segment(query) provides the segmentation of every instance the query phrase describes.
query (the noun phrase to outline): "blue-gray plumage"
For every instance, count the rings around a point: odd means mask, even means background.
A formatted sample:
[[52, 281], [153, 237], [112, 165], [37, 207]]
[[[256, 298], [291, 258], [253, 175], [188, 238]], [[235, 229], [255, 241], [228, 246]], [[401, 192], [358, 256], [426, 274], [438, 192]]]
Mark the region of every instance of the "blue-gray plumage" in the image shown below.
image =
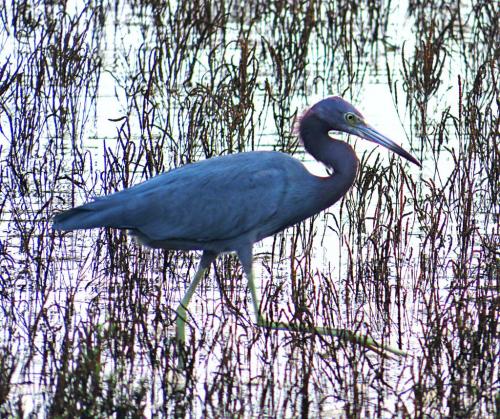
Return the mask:
[[[69, 230], [108, 227], [126, 229], [145, 245], [156, 248], [187, 250], [200, 250], [204, 252], [194, 279], [178, 309], [177, 336], [180, 343], [185, 342], [184, 327], [187, 305], [205, 270], [221, 252], [236, 251], [248, 278], [258, 325], [279, 328], [303, 329], [303, 326], [269, 322], [261, 315], [252, 272], [252, 247], [254, 243], [297, 223], [331, 206], [343, 196], [353, 184], [358, 168], [358, 160], [351, 146], [328, 135], [330, 131], [346, 132], [382, 145], [420, 166], [419, 162], [403, 149], [370, 127], [354, 107], [340, 97], [329, 97], [317, 103], [306, 111], [298, 121], [298, 133], [306, 150], [315, 158], [334, 171], [328, 178], [311, 175], [301, 162], [281, 152], [248, 152], [214, 158], [181, 167], [153, 178], [141, 184], [58, 214], [54, 218], [53, 228], [57, 230]], [[320, 333], [339, 334], [339, 330], [315, 328]]]

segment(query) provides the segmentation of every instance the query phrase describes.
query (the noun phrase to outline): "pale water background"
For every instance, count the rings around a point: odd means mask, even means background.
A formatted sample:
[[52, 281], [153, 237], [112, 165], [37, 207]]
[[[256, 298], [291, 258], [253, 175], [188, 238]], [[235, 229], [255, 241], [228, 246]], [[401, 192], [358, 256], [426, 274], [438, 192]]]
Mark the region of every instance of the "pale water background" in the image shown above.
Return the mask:
[[[18, 3], [2, 5], [0, 37], [0, 124], [0, 260], [2, 321], [0, 395], [1, 415], [120, 417], [162, 416], [217, 417], [389, 417], [446, 416], [493, 417], [498, 408], [498, 17], [492, 4], [341, 2], [153, 3], [116, 2]], [[408, 352], [411, 356], [386, 358], [334, 338], [256, 329], [245, 278], [234, 255], [220, 258], [192, 300], [189, 333], [190, 360], [180, 386], [175, 375], [174, 312], [194, 273], [199, 254], [145, 250], [120, 232], [100, 230], [55, 235], [50, 228], [53, 213], [147, 179], [162, 171], [211, 156], [255, 149], [274, 149], [292, 153], [315, 174], [326, 174], [326, 170], [304, 153], [292, 132], [294, 119], [307, 106], [330, 94], [341, 94], [359, 108], [368, 121], [423, 161], [422, 170], [369, 143], [335, 134], [353, 143], [364, 165], [351, 193], [324, 213], [254, 246], [254, 262], [265, 313], [271, 318], [356, 330]]]

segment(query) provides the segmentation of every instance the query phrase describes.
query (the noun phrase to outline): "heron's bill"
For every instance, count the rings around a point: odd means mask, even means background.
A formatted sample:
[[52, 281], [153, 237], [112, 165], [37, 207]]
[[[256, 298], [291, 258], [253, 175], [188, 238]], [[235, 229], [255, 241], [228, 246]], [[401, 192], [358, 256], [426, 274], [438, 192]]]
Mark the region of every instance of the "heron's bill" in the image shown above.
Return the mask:
[[414, 157], [400, 146], [376, 130], [368, 124], [359, 125], [356, 129], [358, 136], [367, 140], [383, 146], [420, 167], [421, 167], [421, 163]]

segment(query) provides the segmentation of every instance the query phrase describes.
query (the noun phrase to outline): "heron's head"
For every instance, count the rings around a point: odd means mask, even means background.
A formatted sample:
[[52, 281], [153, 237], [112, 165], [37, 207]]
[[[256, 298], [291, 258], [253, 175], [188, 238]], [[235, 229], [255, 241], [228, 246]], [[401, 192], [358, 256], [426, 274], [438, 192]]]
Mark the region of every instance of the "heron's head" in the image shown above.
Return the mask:
[[352, 105], [339, 96], [332, 96], [322, 100], [311, 107], [306, 113], [314, 115], [328, 125], [329, 130], [334, 131], [339, 131], [354, 135], [383, 146], [403, 157], [415, 164], [421, 166], [420, 162], [393, 141], [383, 135], [368, 124], [361, 113]]

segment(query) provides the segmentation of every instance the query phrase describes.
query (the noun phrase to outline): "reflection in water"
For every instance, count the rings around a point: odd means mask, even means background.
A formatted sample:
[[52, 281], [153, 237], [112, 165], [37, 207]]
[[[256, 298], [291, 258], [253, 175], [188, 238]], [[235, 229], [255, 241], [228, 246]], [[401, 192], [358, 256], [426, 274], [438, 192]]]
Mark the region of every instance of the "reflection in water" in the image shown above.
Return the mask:
[[[260, 3], [95, 3], [60, 4], [14, 3], [0, 7], [0, 125], [0, 277], [2, 332], [0, 336], [0, 411], [4, 416], [32, 412], [47, 416], [173, 415], [262, 417], [408, 416], [490, 416], [494, 413], [498, 317], [496, 299], [498, 228], [494, 203], [498, 202], [497, 97], [494, 54], [498, 30], [490, 2], [475, 6], [427, 4], [390, 7], [346, 2]], [[380, 121], [381, 132], [399, 133], [394, 140], [410, 146], [425, 168], [419, 173], [372, 146], [350, 140], [363, 160], [354, 188], [342, 201], [320, 215], [257, 245], [255, 261], [263, 311], [273, 321], [295, 321], [370, 333], [385, 344], [400, 346], [414, 355], [403, 359], [385, 359], [335, 339], [294, 332], [263, 331], [249, 322], [253, 314], [242, 271], [235, 257], [228, 254], [214, 265], [193, 298], [187, 330], [188, 357], [184, 374], [175, 375], [174, 310], [194, 273], [197, 257], [189, 253], [143, 250], [122, 232], [103, 230], [61, 236], [52, 232], [50, 220], [55, 212], [140, 182], [172, 167], [214, 156], [256, 149], [275, 149], [304, 157], [292, 129], [298, 110], [329, 94], [341, 94], [360, 106], [368, 120]], [[325, 171], [306, 160], [317, 174]]]

